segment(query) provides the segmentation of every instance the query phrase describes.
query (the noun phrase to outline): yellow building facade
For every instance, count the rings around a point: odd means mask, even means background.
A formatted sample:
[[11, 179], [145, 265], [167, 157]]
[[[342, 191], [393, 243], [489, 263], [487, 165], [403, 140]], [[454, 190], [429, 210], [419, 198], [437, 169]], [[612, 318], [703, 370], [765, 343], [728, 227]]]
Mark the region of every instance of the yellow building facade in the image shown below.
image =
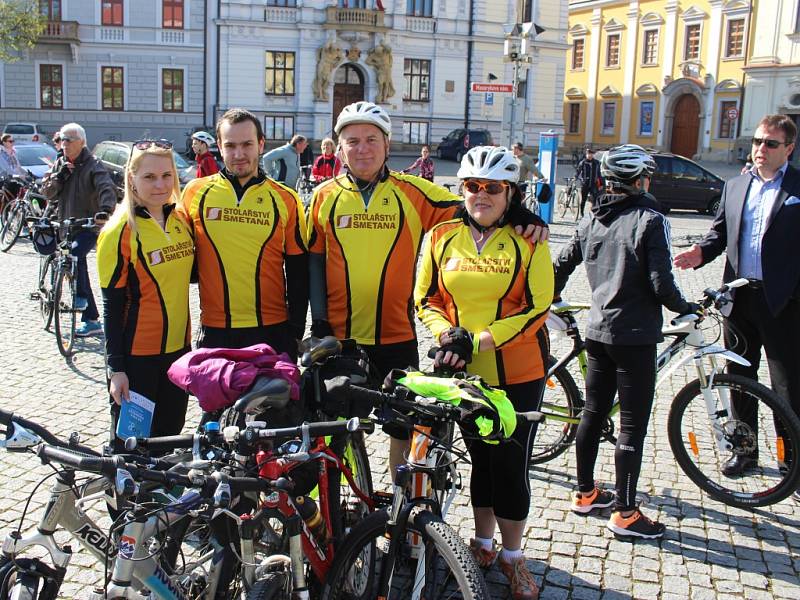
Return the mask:
[[571, 0], [569, 4], [569, 40], [571, 47], [567, 54], [564, 105], [565, 147], [592, 146], [602, 148], [622, 143], [633, 143], [690, 157], [725, 159], [732, 150], [739, 126], [745, 61], [751, 46], [751, 23], [756, 0]]

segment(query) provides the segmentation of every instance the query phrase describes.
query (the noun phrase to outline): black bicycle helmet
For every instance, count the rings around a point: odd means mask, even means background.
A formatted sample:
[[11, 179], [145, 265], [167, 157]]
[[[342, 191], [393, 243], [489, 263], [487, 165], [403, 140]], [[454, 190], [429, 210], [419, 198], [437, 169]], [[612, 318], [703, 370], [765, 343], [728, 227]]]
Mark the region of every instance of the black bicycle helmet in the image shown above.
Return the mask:
[[57, 243], [57, 237], [54, 229], [47, 220], [42, 220], [37, 222], [32, 225], [32, 243], [36, 251], [41, 255], [48, 256], [56, 251]]

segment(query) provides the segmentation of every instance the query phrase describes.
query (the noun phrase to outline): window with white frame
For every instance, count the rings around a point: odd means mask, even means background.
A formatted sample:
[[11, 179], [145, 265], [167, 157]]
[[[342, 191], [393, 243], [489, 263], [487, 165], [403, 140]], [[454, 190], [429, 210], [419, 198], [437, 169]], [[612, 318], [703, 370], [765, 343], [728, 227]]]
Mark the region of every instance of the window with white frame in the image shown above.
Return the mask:
[[585, 38], [578, 38], [573, 40], [572, 51], [572, 70], [580, 70], [584, 68]]
[[658, 61], [658, 29], [649, 29], [644, 31], [643, 35], [642, 56], [642, 64], [647, 65], [656, 65]]
[[718, 131], [718, 138], [723, 139], [730, 139], [735, 137], [736, 129], [736, 121], [729, 118], [728, 112], [732, 109], [738, 108], [738, 104], [736, 100], [724, 100], [720, 102], [719, 108]]
[[701, 24], [690, 24], [686, 26], [685, 33], [684, 60], [699, 60], [700, 56], [701, 30]]
[[603, 102], [603, 114], [601, 135], [613, 135], [615, 129], [616, 107], [616, 102]]
[[283, 115], [267, 115], [265, 118], [265, 125], [264, 130], [265, 138], [269, 140], [289, 140], [294, 134], [294, 117]]
[[725, 57], [730, 58], [743, 57], [744, 42], [745, 22], [745, 18], [738, 18], [727, 20], [727, 26], [725, 48]]
[[429, 143], [429, 124], [426, 122], [408, 121], [404, 121], [403, 126], [403, 139], [404, 143], [413, 144], [425, 144]]
[[606, 67], [618, 67], [620, 59], [620, 34], [616, 33], [617, 34], [609, 34], [607, 37], [606, 62]]

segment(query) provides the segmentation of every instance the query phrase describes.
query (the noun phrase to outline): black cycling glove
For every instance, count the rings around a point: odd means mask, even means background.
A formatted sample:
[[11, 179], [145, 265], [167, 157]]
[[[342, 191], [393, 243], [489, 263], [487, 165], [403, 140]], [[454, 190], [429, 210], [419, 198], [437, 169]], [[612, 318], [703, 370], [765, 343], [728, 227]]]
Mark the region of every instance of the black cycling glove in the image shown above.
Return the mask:
[[703, 307], [699, 304], [694, 302], [687, 302], [687, 305], [685, 309], [679, 313], [679, 316], [682, 316], [691, 314], [695, 314], [702, 317], [704, 311]]
[[451, 327], [447, 332], [449, 340], [448, 343], [442, 345], [439, 349], [443, 352], [451, 352], [467, 363], [471, 362], [473, 350], [473, 341], [472, 334], [462, 327]]

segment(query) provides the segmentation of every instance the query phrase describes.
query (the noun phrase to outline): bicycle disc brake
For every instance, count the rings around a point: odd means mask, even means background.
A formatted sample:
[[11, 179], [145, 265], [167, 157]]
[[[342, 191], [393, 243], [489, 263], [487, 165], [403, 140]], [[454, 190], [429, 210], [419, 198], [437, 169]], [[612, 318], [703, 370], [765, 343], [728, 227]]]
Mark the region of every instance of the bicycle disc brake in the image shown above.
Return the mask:
[[751, 427], [745, 422], [738, 420], [731, 420], [723, 424], [723, 434], [725, 438], [732, 446], [731, 450], [733, 454], [748, 456], [757, 452], [758, 448], [757, 436]]

